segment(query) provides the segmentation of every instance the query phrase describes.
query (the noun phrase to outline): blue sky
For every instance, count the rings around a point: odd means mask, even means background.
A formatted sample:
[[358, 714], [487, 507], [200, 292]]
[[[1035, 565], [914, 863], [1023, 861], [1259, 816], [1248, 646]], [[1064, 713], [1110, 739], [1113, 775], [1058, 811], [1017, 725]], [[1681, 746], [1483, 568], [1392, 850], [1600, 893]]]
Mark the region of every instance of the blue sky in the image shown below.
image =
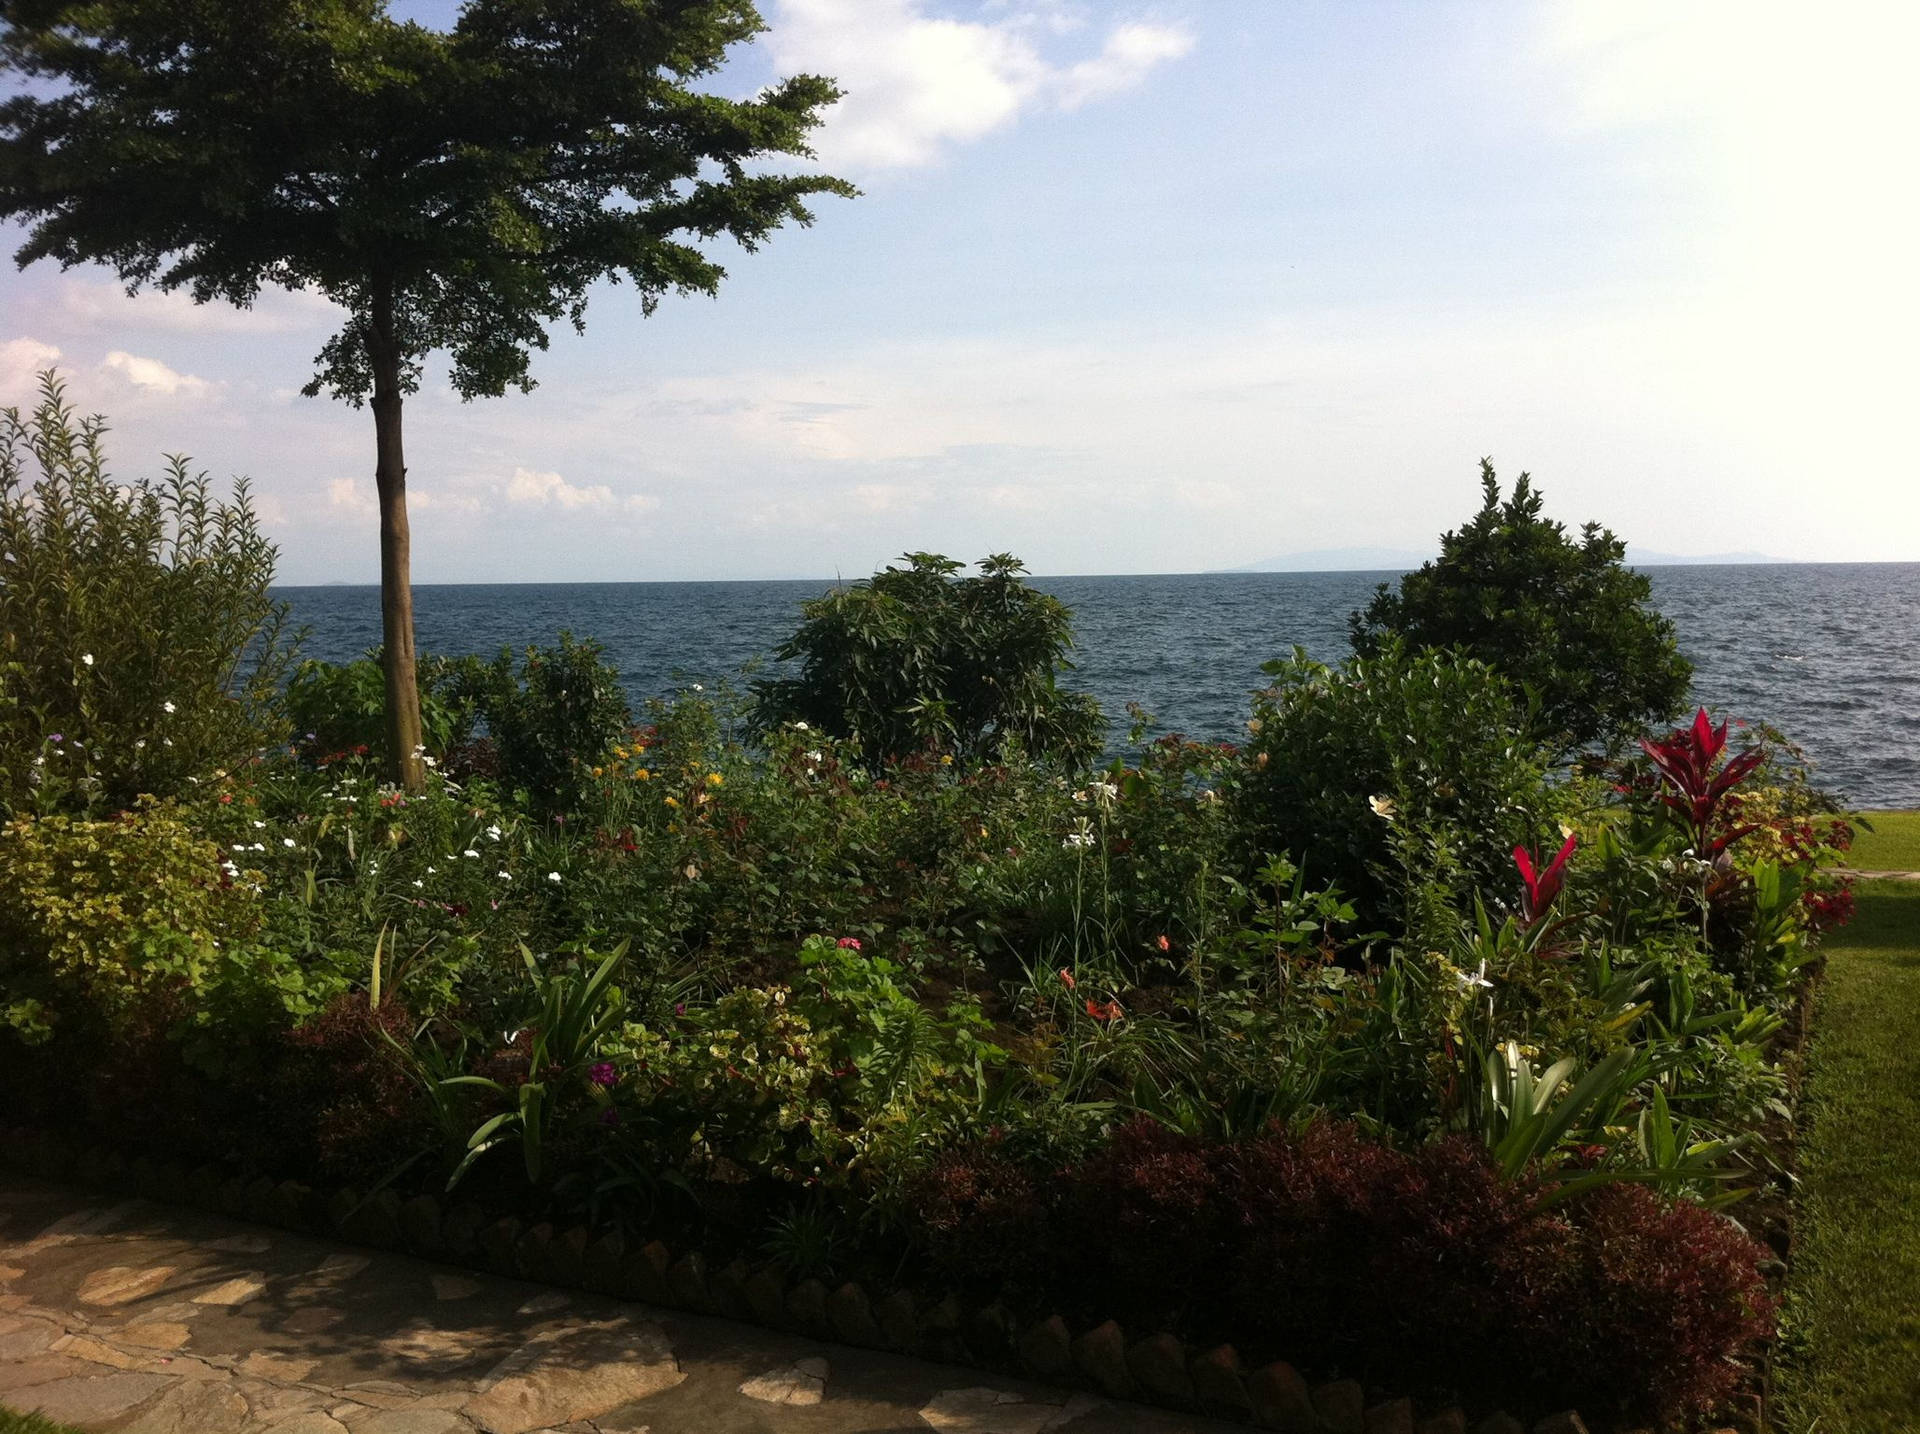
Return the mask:
[[[669, 301], [648, 321], [620, 288], [596, 297], [585, 338], [556, 333], [532, 395], [460, 404], [435, 368], [407, 418], [419, 582], [789, 576], [864, 572], [907, 549], [1019, 552], [1037, 572], [1204, 571], [1322, 547], [1424, 548], [1475, 505], [1478, 457], [1535, 474], [1556, 517], [1602, 520], [1642, 547], [1679, 553], [1754, 550], [1809, 560], [1920, 559], [1920, 491], [1906, 417], [1917, 385], [1913, 97], [1903, 67], [1920, 27], [1906, 7], [1697, 4], [1191, 1], [1135, 6], [1063, 0], [763, 0], [770, 30], [716, 81], [736, 93], [798, 68], [836, 75], [850, 94], [820, 137], [822, 163], [866, 191], [737, 260], [717, 300]], [[82, 405], [108, 414], [118, 472], [154, 472], [160, 452], [185, 451], [216, 475], [251, 474], [291, 581], [370, 580], [376, 573], [368, 415], [297, 394], [334, 316], [312, 296], [270, 297], [248, 314], [120, 293], [109, 274], [40, 269], [0, 278], [0, 402], [27, 399], [35, 369], [56, 361]], [[403, 13], [445, 24], [453, 4], [414, 0]]]

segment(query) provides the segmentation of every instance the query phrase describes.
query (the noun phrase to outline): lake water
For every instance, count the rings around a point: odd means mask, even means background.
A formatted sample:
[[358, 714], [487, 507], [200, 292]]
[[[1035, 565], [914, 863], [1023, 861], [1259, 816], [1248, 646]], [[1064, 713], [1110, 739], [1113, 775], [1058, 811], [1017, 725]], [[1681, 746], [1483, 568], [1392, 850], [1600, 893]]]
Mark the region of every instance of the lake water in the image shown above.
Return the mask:
[[[1718, 713], [1774, 723], [1807, 748], [1827, 786], [1861, 807], [1920, 807], [1920, 564], [1666, 566], [1649, 570], [1656, 603], [1675, 622], [1681, 647], [1696, 666], [1695, 695]], [[1264, 661], [1300, 644], [1317, 658], [1335, 662], [1346, 653], [1346, 617], [1394, 574], [1342, 572], [1047, 578], [1035, 582], [1074, 608], [1078, 671], [1072, 681], [1095, 695], [1121, 729], [1127, 700], [1139, 701], [1167, 728], [1203, 738], [1239, 735]], [[798, 622], [798, 603], [831, 587], [826, 581], [418, 586], [415, 591], [417, 638], [422, 652], [492, 654], [504, 645], [547, 644], [562, 627], [602, 643], [636, 701], [690, 683], [737, 679], [744, 664], [770, 654]], [[351, 659], [379, 641], [378, 594], [372, 587], [290, 587], [281, 591], [309, 632], [304, 653], [334, 661]]]

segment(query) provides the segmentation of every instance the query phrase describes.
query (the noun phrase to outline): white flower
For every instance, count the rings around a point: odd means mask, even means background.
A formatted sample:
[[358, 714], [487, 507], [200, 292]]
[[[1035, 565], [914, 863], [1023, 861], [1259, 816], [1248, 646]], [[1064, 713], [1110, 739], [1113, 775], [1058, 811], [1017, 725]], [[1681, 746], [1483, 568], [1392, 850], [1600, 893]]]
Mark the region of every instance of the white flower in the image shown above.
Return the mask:
[[94, 666], [94, 656], [90, 653], [86, 653], [81, 656], [82, 663], [89, 667]]
[[411, 884], [417, 888], [424, 888], [424, 883], [422, 879], [414, 879]]
[[243, 844], [233, 844], [231, 849], [236, 852], [245, 852], [248, 848]]
[[1375, 795], [1368, 798], [1369, 807], [1375, 815], [1386, 821], [1391, 822], [1396, 814], [1396, 806], [1392, 799], [1388, 797]]
[[163, 703], [163, 711], [169, 714], [173, 713], [177, 710], [175, 704], [170, 700]]
[[472, 859], [479, 857], [479, 853], [476, 849], [468, 848], [462, 852], [463, 857]]
[[704, 691], [703, 685], [698, 683], [692, 684], [692, 690], [695, 692], [700, 692]]
[[291, 838], [282, 838], [283, 846], [290, 849], [295, 848], [296, 844], [295, 840]]
[[1486, 977], [1486, 963], [1484, 958], [1479, 964], [1478, 970], [1472, 974], [1459, 970], [1455, 974], [1457, 980], [1470, 992], [1476, 988], [1491, 988], [1492, 984]]
[[436, 874], [436, 869], [434, 866], [430, 865], [426, 868], [427, 874]]
[[1091, 826], [1084, 817], [1078, 821], [1075, 829], [1066, 836], [1062, 845], [1067, 848], [1083, 848], [1093, 845], [1094, 836]]
[[250, 849], [254, 851], [264, 852], [266, 849], [263, 843], [255, 842]]
[[143, 750], [146, 745], [146, 739], [138, 739], [134, 744], [135, 750]]
[[487, 828], [486, 833], [493, 841], [500, 841], [502, 834], [502, 829], [497, 823]]
[[819, 764], [823, 759], [822, 753], [817, 750], [809, 750], [804, 754], [805, 758], [810, 764]]
[[803, 721], [797, 721], [792, 724], [794, 730], [802, 732], [810, 731], [809, 724]]
[[547, 879], [551, 882], [557, 884], [562, 881], [561, 875], [556, 871], [550, 871], [547, 875]]
[[267, 826], [266, 822], [259, 820], [254, 820], [251, 825], [257, 829], [263, 829]]
[[497, 876], [501, 879], [510, 881], [512, 878], [510, 871], [503, 869], [497, 872]]

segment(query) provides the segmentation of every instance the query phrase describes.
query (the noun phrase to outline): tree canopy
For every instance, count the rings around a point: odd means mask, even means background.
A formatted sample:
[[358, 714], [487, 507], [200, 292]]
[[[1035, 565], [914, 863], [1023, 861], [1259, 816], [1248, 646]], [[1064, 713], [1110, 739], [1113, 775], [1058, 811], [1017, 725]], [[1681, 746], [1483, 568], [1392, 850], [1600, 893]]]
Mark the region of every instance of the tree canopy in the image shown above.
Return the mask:
[[1625, 566], [1625, 544], [1597, 523], [1585, 523], [1576, 541], [1560, 523], [1542, 516], [1543, 498], [1523, 472], [1504, 501], [1491, 459], [1481, 460], [1483, 504], [1469, 523], [1443, 535], [1441, 556], [1402, 578], [1397, 593], [1382, 583], [1367, 608], [1349, 619], [1353, 646], [1360, 655], [1373, 656], [1391, 636], [1417, 647], [1461, 647], [1523, 686], [1535, 701], [1535, 730], [1563, 751], [1630, 738], [1681, 710], [1689, 690], [1693, 668], [1677, 649], [1672, 623], [1651, 607], [1651, 586], [1646, 576]]
[[267, 285], [316, 290], [346, 311], [306, 390], [374, 404], [377, 438], [388, 695], [399, 776], [416, 781], [418, 740], [400, 406], [433, 351], [447, 352], [454, 389], [468, 398], [530, 388], [529, 359], [558, 319], [582, 328], [590, 286], [602, 278], [633, 284], [647, 312], [667, 293], [714, 293], [726, 271], [704, 242], [727, 239], [750, 251], [785, 222], [810, 223], [809, 195], [854, 193], [846, 182], [815, 172], [769, 173], [767, 156], [808, 156], [807, 135], [840, 92], [828, 78], [796, 75], [742, 100], [695, 87], [764, 25], [750, 0], [469, 0], [445, 32], [393, 18], [382, 0], [0, 0], [0, 66], [24, 83], [0, 107], [0, 216], [29, 225], [17, 261], [108, 265], [132, 290], [147, 285], [247, 307]]

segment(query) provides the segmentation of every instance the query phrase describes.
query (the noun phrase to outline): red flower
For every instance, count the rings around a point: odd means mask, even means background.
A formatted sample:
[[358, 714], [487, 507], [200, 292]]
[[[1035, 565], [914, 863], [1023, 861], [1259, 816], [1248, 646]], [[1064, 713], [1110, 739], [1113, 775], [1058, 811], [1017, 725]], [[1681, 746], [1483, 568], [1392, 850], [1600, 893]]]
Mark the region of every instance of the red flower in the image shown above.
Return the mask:
[[1558, 853], [1543, 871], [1536, 872], [1536, 861], [1525, 848], [1517, 846], [1513, 852], [1513, 857], [1526, 888], [1521, 900], [1521, 915], [1528, 925], [1536, 923], [1550, 907], [1562, 888], [1566, 863], [1577, 847], [1578, 836], [1569, 836]]
[[1157, 938], [1156, 945], [1162, 953], [1171, 951], [1171, 943], [1170, 939], [1167, 935], [1163, 934]]
[[1069, 968], [1060, 968], [1058, 974], [1063, 985], [1069, 991], [1073, 991], [1076, 987], [1077, 983]]
[[1089, 998], [1085, 1002], [1085, 1008], [1088, 1016], [1101, 1021], [1110, 1021], [1120, 1018], [1123, 1013], [1119, 1002], [1111, 1000], [1101, 1003]]
[[220, 805], [231, 804], [233, 797], [231, 793], [222, 793], [218, 799]]

